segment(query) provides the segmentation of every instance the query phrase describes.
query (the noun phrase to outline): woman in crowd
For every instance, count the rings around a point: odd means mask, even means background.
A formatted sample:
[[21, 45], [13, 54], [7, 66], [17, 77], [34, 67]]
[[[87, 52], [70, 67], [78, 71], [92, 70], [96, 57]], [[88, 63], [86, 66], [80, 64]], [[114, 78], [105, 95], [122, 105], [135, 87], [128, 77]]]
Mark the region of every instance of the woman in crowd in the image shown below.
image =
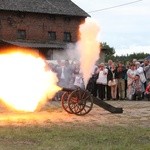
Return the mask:
[[117, 96], [117, 72], [116, 67], [114, 63], [112, 63], [110, 71], [111, 71], [110, 77], [112, 78], [108, 81], [108, 86], [112, 87], [111, 88], [111, 96], [113, 100], [116, 100]]
[[130, 67], [127, 72], [127, 83], [128, 87], [127, 90], [127, 98], [130, 100], [132, 100], [132, 93], [133, 93], [131, 84], [134, 80], [136, 73], [136, 69], [135, 64], [131, 64]]

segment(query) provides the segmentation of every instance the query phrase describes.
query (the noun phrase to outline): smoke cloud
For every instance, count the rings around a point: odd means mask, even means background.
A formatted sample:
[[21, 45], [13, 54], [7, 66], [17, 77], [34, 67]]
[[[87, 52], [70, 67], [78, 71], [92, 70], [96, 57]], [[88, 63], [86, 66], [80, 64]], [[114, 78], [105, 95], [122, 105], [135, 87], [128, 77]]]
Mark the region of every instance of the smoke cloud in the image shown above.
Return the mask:
[[100, 29], [98, 25], [95, 21], [90, 18], [87, 18], [84, 24], [80, 25], [79, 31], [80, 37], [78, 44], [77, 42], [78, 52], [80, 56], [81, 70], [81, 71], [83, 74], [85, 85], [87, 84], [89, 78], [90, 78], [92, 71], [92, 69], [96, 61], [98, 60], [100, 51], [100, 43], [101, 42], [97, 41], [97, 37], [99, 33]]

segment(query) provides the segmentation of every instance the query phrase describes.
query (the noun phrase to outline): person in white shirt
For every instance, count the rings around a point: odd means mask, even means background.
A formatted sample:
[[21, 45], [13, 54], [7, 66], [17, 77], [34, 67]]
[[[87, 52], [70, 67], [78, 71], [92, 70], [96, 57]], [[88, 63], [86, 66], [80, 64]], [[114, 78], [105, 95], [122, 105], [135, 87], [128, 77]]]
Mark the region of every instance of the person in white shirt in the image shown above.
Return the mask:
[[83, 74], [81, 73], [77, 74], [76, 73], [74, 84], [75, 88], [78, 88], [85, 89], [84, 85]]
[[147, 82], [146, 80], [147, 84], [150, 82], [150, 61], [146, 59], [145, 58], [143, 67], [145, 74], [145, 75]]
[[[140, 80], [141, 80], [143, 89], [147, 88], [146, 87], [146, 78], [144, 72], [144, 68], [142, 67], [141, 66], [140, 62], [136, 62], [136, 71], [138, 76], [139, 74]], [[143, 100], [144, 98], [144, 93], [143, 91], [142, 98]]]
[[97, 89], [99, 98], [102, 100], [106, 99], [105, 98], [105, 89], [107, 84], [107, 80], [108, 68], [107, 70], [104, 64], [105, 63], [101, 63], [99, 66], [98, 70], [96, 72], [98, 75], [98, 79], [96, 81]]
[[144, 84], [146, 81], [146, 77], [145, 76], [143, 67], [140, 66], [140, 62], [136, 62], [136, 69], [137, 73], [140, 77], [141, 82]]

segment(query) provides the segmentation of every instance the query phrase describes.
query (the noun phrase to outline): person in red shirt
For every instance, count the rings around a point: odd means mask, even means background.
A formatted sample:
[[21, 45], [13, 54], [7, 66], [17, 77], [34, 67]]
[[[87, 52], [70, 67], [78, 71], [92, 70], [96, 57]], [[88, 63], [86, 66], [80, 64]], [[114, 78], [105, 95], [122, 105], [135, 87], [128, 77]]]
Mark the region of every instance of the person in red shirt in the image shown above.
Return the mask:
[[145, 94], [148, 99], [149, 102], [150, 100], [150, 82], [149, 82], [146, 88], [145, 93]]

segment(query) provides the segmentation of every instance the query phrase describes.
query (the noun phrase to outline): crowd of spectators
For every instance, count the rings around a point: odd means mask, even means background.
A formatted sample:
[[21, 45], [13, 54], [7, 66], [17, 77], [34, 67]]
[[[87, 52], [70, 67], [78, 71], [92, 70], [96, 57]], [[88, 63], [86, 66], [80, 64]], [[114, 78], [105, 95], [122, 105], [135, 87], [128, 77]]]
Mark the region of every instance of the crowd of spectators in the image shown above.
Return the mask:
[[81, 70], [80, 69], [80, 62], [76, 61], [70, 62], [67, 60], [62, 61], [58, 61], [57, 64], [50, 64], [50, 66], [51, 70], [55, 72], [57, 74], [58, 80], [58, 84], [59, 86], [73, 89], [80, 87], [79, 88], [85, 89], [90, 91], [93, 96], [97, 97], [102, 100], [143, 100], [145, 99], [150, 100], [150, 61], [145, 59], [144, 62], [141, 63], [134, 59], [132, 61], [127, 63], [128, 64], [124, 64], [121, 62], [117, 62], [117, 63], [110, 60], [106, 63], [101, 63], [94, 66], [92, 67], [94, 68], [88, 83], [87, 85], [84, 85], [84, 82]]

